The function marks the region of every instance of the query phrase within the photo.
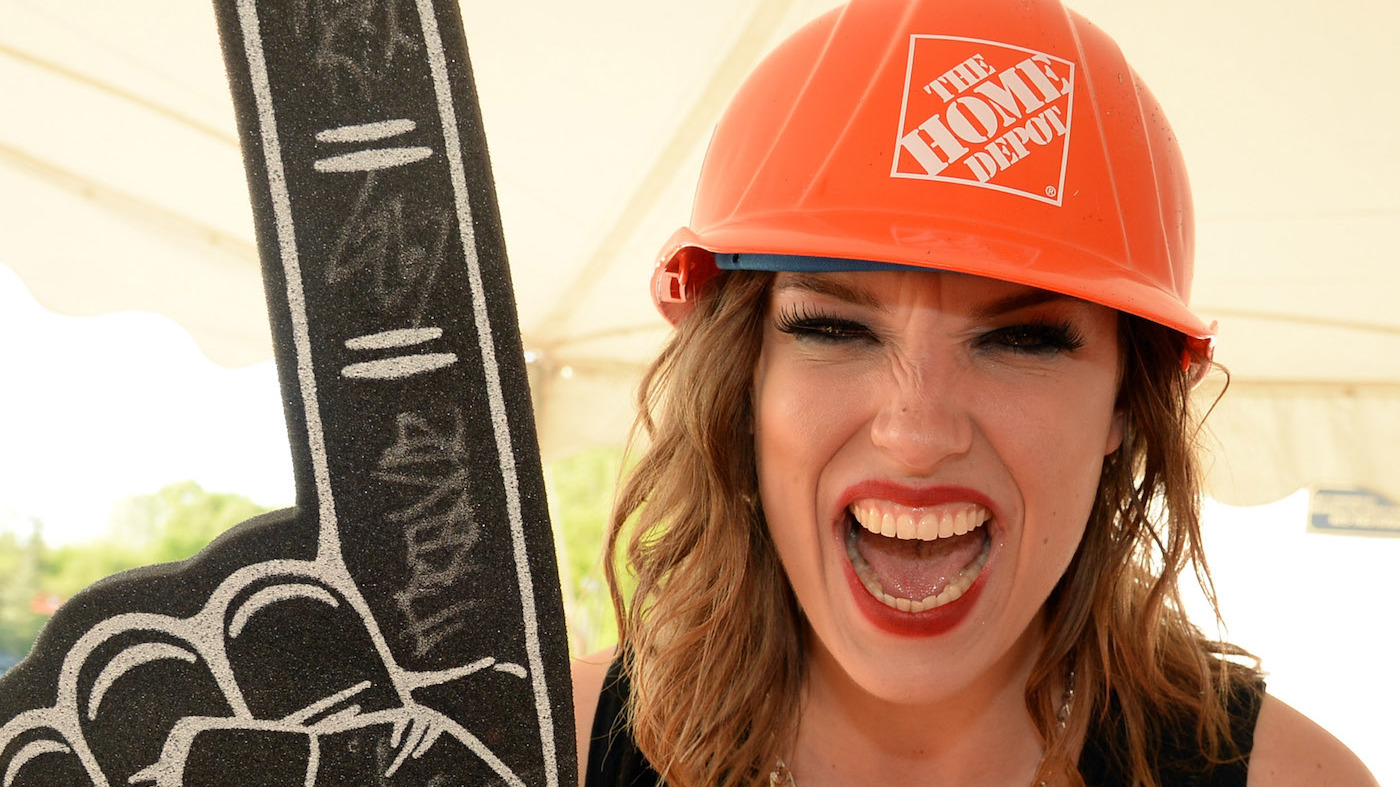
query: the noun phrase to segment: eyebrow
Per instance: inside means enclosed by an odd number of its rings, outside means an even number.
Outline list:
[[[774,294],[790,290],[796,290],[830,297],[854,304],[882,311],[888,311],[888,307],[870,292],[862,288],[851,286],[824,274],[817,273],[789,272],[778,278],[773,289]]]
[[[974,315],[977,319],[984,320],[1025,309],[1050,303],[1067,302],[1071,303],[1080,302],[1078,298],[1060,293],[1039,289],[1029,289],[1028,291],[999,298],[980,306],[975,310]]]
[[[822,273],[786,272],[776,282],[773,293],[794,290],[822,295],[882,311],[888,311],[888,307],[873,294],[863,288],[852,286]],[[1052,291],[1028,287],[1024,292],[1019,292],[993,300],[976,308],[973,315],[977,319],[984,320],[1049,303],[1074,303],[1082,301],[1076,297]]]

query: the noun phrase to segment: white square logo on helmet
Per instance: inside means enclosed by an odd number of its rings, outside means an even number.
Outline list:
[[[1074,63],[1030,49],[991,41],[947,36],[912,35],[892,176],[967,184],[1024,196],[1059,206],[1061,202],[1073,110]]]

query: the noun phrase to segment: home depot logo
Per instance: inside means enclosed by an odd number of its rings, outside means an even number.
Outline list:
[[[913,35],[911,39],[897,146],[892,176],[969,184],[1017,194],[1060,206],[1073,112],[1074,63],[1039,52],[997,42],[945,36]]]

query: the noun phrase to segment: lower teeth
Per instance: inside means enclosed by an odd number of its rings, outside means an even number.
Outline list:
[[[938,593],[918,601],[894,596],[884,592],[882,584],[873,569],[856,548],[853,539],[848,545],[848,552],[857,576],[868,591],[883,604],[901,611],[914,613],[926,611],[949,603],[963,596],[979,575],[989,556],[989,543],[984,543],[983,549],[972,562],[959,571],[958,575]]]

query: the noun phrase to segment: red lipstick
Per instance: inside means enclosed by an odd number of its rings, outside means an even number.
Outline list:
[[[952,629],[968,617],[977,602],[984,584],[987,567],[983,567],[973,583],[962,596],[935,608],[917,612],[902,611],[886,604],[876,598],[858,577],[849,557],[843,561],[843,570],[858,610],[878,629],[898,636],[927,637],[940,635]],[[997,510],[988,496],[970,488],[954,486],[913,487],[892,482],[871,480],[858,483],[847,489],[840,498],[842,516],[838,517],[835,536],[841,540],[843,553],[850,523],[848,509],[852,502],[867,498],[885,500],[909,508],[926,508],[949,503],[973,503],[985,507],[992,515],[991,522],[996,520]]]
[[[970,614],[977,601],[984,583],[985,569],[962,596],[952,601],[929,610],[915,613],[902,611],[888,606],[875,598],[858,578],[849,560],[843,562],[845,576],[859,610],[875,626],[885,632],[905,637],[928,637],[940,635],[954,628]]]
[[[853,501],[864,498],[873,498],[887,500],[896,504],[912,508],[929,507],[945,503],[962,502],[972,502],[986,507],[996,519],[998,509],[985,494],[970,488],[958,486],[938,486],[919,488],[887,481],[870,480],[858,483],[848,488],[839,499],[839,506],[844,511]]]

